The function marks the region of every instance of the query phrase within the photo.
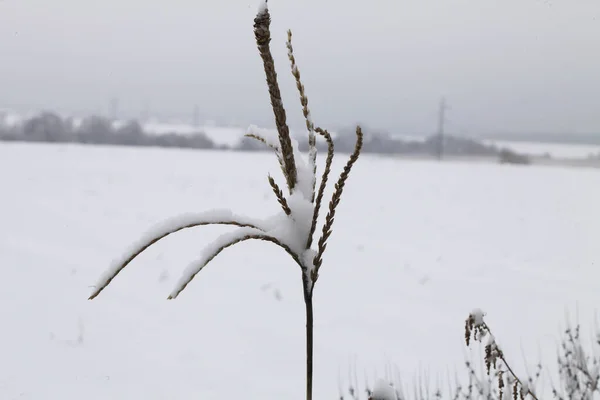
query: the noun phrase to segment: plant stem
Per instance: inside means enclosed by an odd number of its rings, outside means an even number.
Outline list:
[[[314,329],[313,320],[313,310],[312,293],[309,293],[305,284],[304,295],[306,314],[306,400],[312,400],[312,389],[313,367],[313,327]]]
[[[521,388],[523,388],[523,383],[520,378],[516,375],[504,356],[504,352],[500,352],[499,358],[501,359],[508,371],[516,381],[517,381]],[[539,400],[538,398],[532,390],[533,389],[529,388],[529,392],[526,394],[528,394],[535,400]],[[495,337],[492,332],[488,325],[484,322],[483,325],[490,335],[492,335],[495,339]]]

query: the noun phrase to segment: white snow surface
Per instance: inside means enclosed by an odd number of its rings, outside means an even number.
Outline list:
[[[310,203],[315,180],[313,170],[306,161],[303,154],[299,150],[299,145],[297,140],[292,138],[291,140],[293,148],[295,164],[297,169],[297,184],[296,188],[302,195],[304,199]],[[312,209],[309,218],[312,221]]]
[[[287,197],[287,202],[292,214],[289,217],[282,212],[269,220],[270,227],[267,233],[277,238],[290,247],[293,252],[300,255],[305,251],[308,235],[312,221],[313,209],[313,205],[299,192],[295,192]]]
[[[278,205],[264,176],[279,169],[271,154],[67,145],[0,143],[0,322],[0,399],[170,399],[227,399],[231,385],[247,399],[304,399],[304,309],[299,268],[281,248],[255,240],[227,249],[193,280],[184,295],[171,302],[164,299],[190,262],[196,261],[203,248],[224,233],[236,231],[231,227],[200,227],[175,233],[144,252],[125,269],[95,301],[87,301],[92,286],[113,260],[153,226],[170,217],[219,207],[266,220]],[[433,376],[456,370],[463,377],[464,321],[474,307],[481,307],[505,354],[511,354],[516,374],[525,376],[521,347],[533,371],[539,355],[546,364],[555,358],[559,326],[564,326],[565,309],[576,313],[585,333],[594,328],[594,312],[600,302],[598,256],[600,171],[592,169],[502,166],[385,159],[365,155],[357,162],[340,204],[315,293],[315,398],[338,397],[338,372],[355,364],[359,374],[382,377],[389,362],[398,368],[404,382],[412,382],[424,368]],[[339,155],[333,163],[332,179],[337,176],[347,159]],[[267,283],[278,289],[279,299],[261,288]],[[547,389],[537,395],[551,397]]]
[[[484,317],[485,313],[480,309],[476,308],[471,313],[472,318],[473,316],[474,324],[475,326],[479,326],[484,324]]]
[[[267,11],[268,9],[268,7],[267,0],[261,0],[259,3],[259,5],[257,13],[260,14],[261,14]]]

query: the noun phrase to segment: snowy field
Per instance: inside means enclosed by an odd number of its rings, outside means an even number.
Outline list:
[[[95,301],[86,300],[101,273],[129,244],[160,219],[180,213],[220,207],[259,217],[279,211],[265,176],[270,172],[283,184],[275,157],[268,153],[243,153],[58,145],[0,144],[0,399],[85,400],[128,399],[302,399],[304,395],[304,311],[299,269],[280,248],[260,242],[249,242],[227,250],[212,262],[176,301],[165,300],[184,267],[200,254],[202,246],[228,228],[202,228],[173,235],[136,259]],[[401,160],[366,156],[360,158],[346,187],[315,293],[315,399],[333,399],[338,397],[338,377],[347,382],[348,368],[356,363],[359,377],[383,375],[386,364],[396,365],[408,383],[418,370],[428,370],[433,378],[452,372],[465,360],[463,321],[474,307],[487,311],[487,320],[518,371],[525,371],[521,348],[532,365],[541,359],[553,363],[560,325],[564,324],[566,313],[577,313],[587,335],[594,326],[595,307],[600,303],[599,237],[600,171],[591,169],[528,167]],[[341,154],[335,165],[336,176],[346,159]]]

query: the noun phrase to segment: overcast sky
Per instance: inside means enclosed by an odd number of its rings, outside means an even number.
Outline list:
[[[293,29],[296,53],[316,124],[328,127],[361,123],[373,127],[407,133],[429,133],[435,130],[438,101],[443,94],[449,100],[448,129],[456,133],[499,132],[600,132],[600,0],[270,0],[274,52],[288,116],[295,127],[303,121],[285,50],[286,28]],[[0,0],[0,107],[45,107],[77,112],[107,113],[110,98],[117,97],[121,113],[138,117],[143,110],[162,115],[177,115],[191,120],[194,103],[199,105],[203,119],[224,118],[241,123],[271,124],[272,117],[261,62],[254,43],[252,28],[257,0]]]

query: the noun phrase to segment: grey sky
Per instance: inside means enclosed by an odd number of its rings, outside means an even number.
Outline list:
[[[302,118],[285,51],[285,29],[293,29],[296,54],[316,123],[327,126],[347,125],[361,122],[369,126],[407,133],[429,133],[435,129],[437,101],[445,94],[451,106],[448,128],[456,133],[541,131],[546,132],[600,132],[600,0],[270,0],[274,52],[289,118],[297,127]],[[115,95],[123,112],[136,117],[146,105],[150,112],[191,117],[193,104],[199,104],[203,118],[225,118],[242,123],[271,124],[271,113],[261,63],[253,39],[252,22],[257,6],[257,0],[0,0],[0,106],[42,106],[77,112],[106,112],[109,99]]]

